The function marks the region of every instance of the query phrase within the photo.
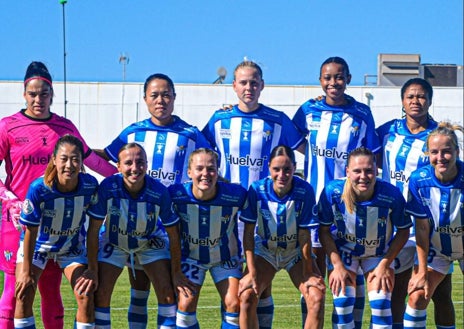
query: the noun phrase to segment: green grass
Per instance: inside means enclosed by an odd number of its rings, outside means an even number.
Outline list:
[[[273,283],[273,294],[275,305],[275,312],[273,325],[274,329],[300,328],[301,324],[300,303],[300,295],[291,283],[286,272],[280,270]],[[208,275],[205,284],[202,290],[198,310],[199,321],[202,328],[220,328],[219,296]],[[112,300],[112,322],[113,328],[127,328],[127,308],[129,304],[129,286],[127,272],[124,271],[118,281]],[[456,262],[453,277],[453,300],[455,304],[456,316],[456,328],[464,328],[463,314],[464,306],[464,289],[463,276]],[[62,289],[62,295],[65,306],[65,328],[72,328],[75,311],[75,302],[69,284],[63,276]],[[149,328],[156,328],[156,297],[152,290],[149,301]],[[332,308],[331,294],[327,294],[326,300],[325,323],[325,328],[331,328],[330,316]],[[427,328],[434,328],[433,319],[433,302],[428,306]],[[369,314],[369,307],[366,300],[366,306],[364,318],[364,328],[368,328]],[[34,308],[35,315],[39,315],[39,299],[37,296]],[[3,275],[0,275],[0,283],[3,288]],[[41,324],[37,322],[37,328],[43,329]]]

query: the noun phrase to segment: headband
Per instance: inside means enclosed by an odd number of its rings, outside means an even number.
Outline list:
[[[51,88],[52,86],[52,82],[48,79],[44,77],[40,76],[34,76],[29,78],[24,81],[24,86],[26,86],[28,82],[30,82],[32,80],[37,79],[42,80],[46,82],[50,85]]]

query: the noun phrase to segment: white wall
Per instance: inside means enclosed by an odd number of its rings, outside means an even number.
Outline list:
[[[94,148],[102,148],[108,145],[119,133],[122,129],[133,122],[141,120],[149,116],[142,97],[143,89],[143,84],[129,83],[123,85],[119,83],[85,83],[67,82],[67,110],[66,116],[74,122],[90,146]],[[176,84],[176,97],[175,113],[186,121],[202,129],[214,111],[225,104],[235,104],[237,99],[231,85],[214,85]],[[348,88],[347,93],[359,101],[368,104],[371,108],[377,126],[391,119],[401,117],[400,87],[354,86]],[[292,118],[300,104],[309,99],[323,94],[320,86],[265,86],[260,99],[263,104],[285,112]],[[433,103],[430,109],[431,115],[437,120],[449,120],[462,125],[464,121],[463,104],[463,87],[434,87]],[[25,107],[24,103],[22,82],[0,81],[0,117],[10,115]],[[55,95],[52,111],[64,116],[63,83],[54,83]],[[369,100],[365,94],[373,95]],[[297,161],[302,164],[301,158]]]

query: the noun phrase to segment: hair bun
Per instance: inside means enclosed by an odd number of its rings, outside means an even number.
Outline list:
[[[51,75],[50,74],[46,66],[42,62],[36,61],[32,61],[27,68],[24,80],[25,85],[27,81],[34,77],[39,77],[46,81],[51,85],[52,81]]]

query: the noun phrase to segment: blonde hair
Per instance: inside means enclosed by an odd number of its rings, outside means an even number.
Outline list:
[[[347,177],[346,180],[341,198],[344,203],[347,210],[350,214],[354,213],[356,206],[356,195],[352,186],[350,178]],[[349,166],[351,158],[362,156],[366,156],[371,157],[374,165],[376,161],[374,154],[371,150],[364,147],[358,147],[350,152],[347,159],[347,169]]]
[[[76,146],[78,150],[81,157],[81,162],[82,160],[80,171],[85,172],[83,164],[84,154],[84,150],[83,143],[76,137],[70,134],[66,134],[58,139],[58,141],[56,142],[52,157],[50,159],[44,174],[44,181],[45,185],[51,188],[56,179],[58,173],[54,161],[56,158],[59,148],[65,144],[70,144],[68,145]]]
[[[429,144],[430,139],[435,136],[439,135],[446,136],[450,139],[455,149],[459,150],[459,143],[458,138],[455,132],[456,130],[461,132],[464,133],[464,127],[457,124],[453,124],[449,122],[445,121],[438,123],[438,127],[433,130],[427,137],[426,144],[427,150],[426,154],[428,154]]]
[[[234,70],[234,81],[235,79],[236,73],[239,69],[247,67],[250,68],[256,69],[256,70],[258,73],[260,78],[262,79],[263,77],[263,73],[261,67],[256,63],[252,61],[248,60],[244,60],[244,61],[238,64]]]
[[[204,154],[211,155],[215,162],[216,166],[217,167],[218,167],[219,161],[219,157],[217,153],[211,149],[207,148],[197,148],[199,149],[195,149],[189,156],[188,161],[188,166],[189,170],[193,161],[193,157],[198,154]]]

